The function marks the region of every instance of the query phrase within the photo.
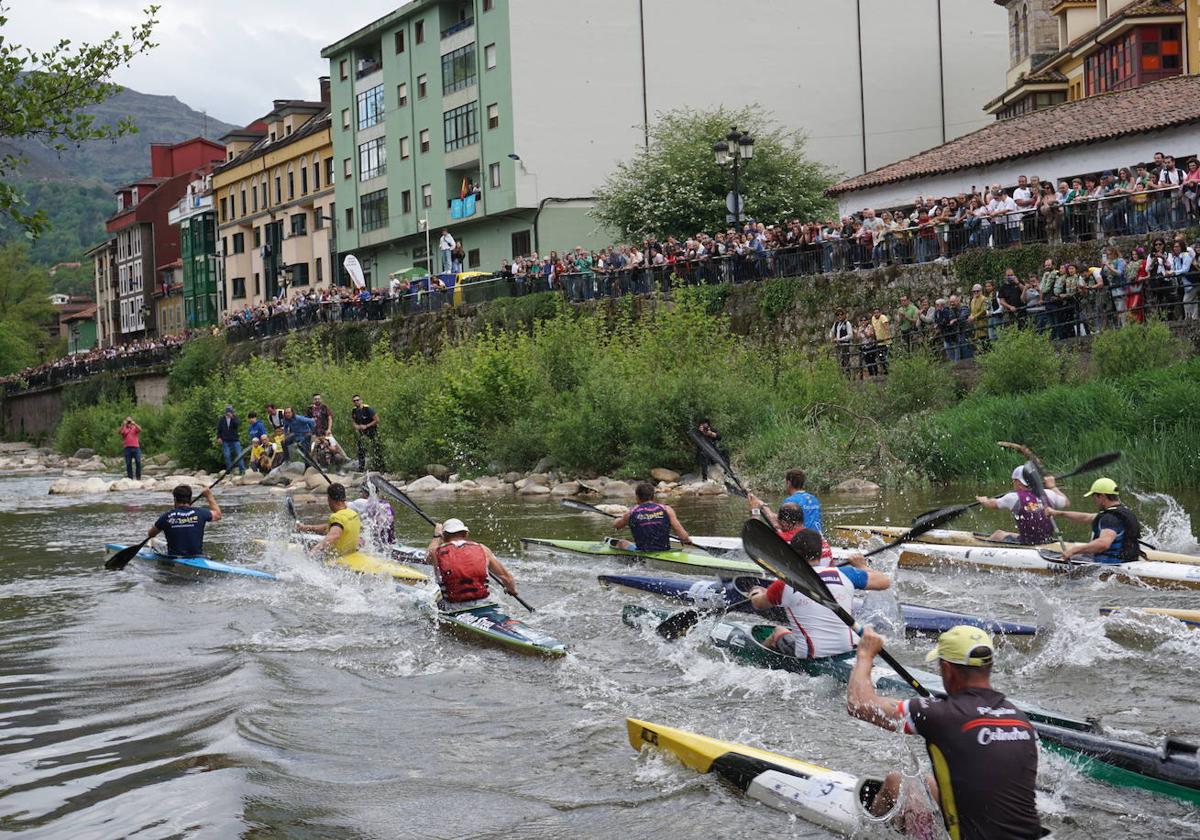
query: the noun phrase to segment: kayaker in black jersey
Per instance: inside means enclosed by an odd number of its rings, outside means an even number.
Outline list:
[[[1006,509],[1013,515],[1017,529],[1017,533],[997,529],[988,539],[1027,545],[1039,545],[1053,540],[1053,523],[1046,508],[1065,509],[1070,503],[1069,498],[1056,488],[1054,476],[1044,476],[1045,499],[1041,498],[1029,488],[1025,464],[1014,469],[1012,476],[1012,491],[995,499],[984,496],[976,496],[977,502],[986,509]]]
[[[680,523],[672,507],[655,502],[655,487],[648,482],[641,482],[634,488],[638,503],[612,522],[614,529],[620,529],[628,525],[633,537],[633,542],[621,539],[616,541],[617,546],[624,549],[636,549],[640,551],[671,551],[670,536],[672,530],[684,545],[693,545],[688,533]]]
[[[989,683],[995,650],[991,637],[981,628],[959,625],[943,633],[926,660],[937,660],[947,697],[900,700],[878,695],[870,677],[875,658],[883,646],[883,639],[868,627],[860,641],[848,691],[849,714],[885,729],[902,729],[905,733],[923,736],[935,773],[926,780],[931,793],[938,802],[951,840],[1034,840],[1043,836],[1035,799],[1038,754],[1035,730],[1024,713],[1017,709]],[[899,795],[901,776],[890,772],[870,808],[877,816],[892,810]],[[905,808],[896,819],[902,823],[921,820],[920,812]]]
[[[1116,564],[1138,560],[1140,555],[1139,543],[1141,527],[1136,515],[1120,501],[1118,485],[1111,479],[1102,477],[1095,480],[1084,497],[1092,497],[1099,512],[1095,514],[1063,510],[1052,510],[1051,515],[1064,517],[1068,520],[1090,524],[1092,533],[1091,541],[1081,545],[1070,546],[1063,553],[1063,559],[1073,558],[1102,563]]]
[[[223,517],[210,487],[203,488],[201,494],[208,503],[208,508],[192,507],[193,494],[190,485],[182,484],[175,487],[173,491],[174,507],[162,514],[149,530],[151,540],[161,533],[165,535],[169,555],[176,557],[194,557],[203,555],[203,542],[206,523],[219,521]]]
[[[488,547],[470,540],[467,526],[456,517],[435,526],[434,536],[427,548],[427,556],[434,567],[444,604],[455,605],[485,600],[489,597],[489,570],[494,572],[508,594],[517,595],[515,579]]]

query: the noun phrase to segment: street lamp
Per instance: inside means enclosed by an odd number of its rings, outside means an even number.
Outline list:
[[[718,166],[722,167],[732,163],[733,190],[727,203],[732,219],[736,223],[741,223],[743,216],[743,201],[740,193],[739,172],[740,161],[752,159],[754,139],[748,132],[741,132],[734,125],[724,139],[713,145],[714,158]]]

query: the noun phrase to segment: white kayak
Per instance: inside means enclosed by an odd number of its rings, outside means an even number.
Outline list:
[[[1040,549],[996,546],[978,547],[906,543],[900,546],[899,565],[903,567],[928,567],[951,568],[959,566],[991,570],[1097,576],[1101,579],[1110,578],[1164,588],[1200,588],[1200,566],[1143,560],[1120,564],[1112,564],[1073,560],[1065,562],[1051,559],[1055,553]]]

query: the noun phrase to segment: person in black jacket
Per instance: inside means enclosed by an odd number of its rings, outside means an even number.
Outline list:
[[[718,444],[722,436],[712,427],[708,419],[702,418],[699,422],[697,428],[698,433],[710,441],[713,445],[727,460],[728,456]],[[708,471],[710,466],[716,464],[705,453],[701,448],[697,447],[696,451],[697,463],[703,480],[708,480]]]
[[[222,416],[217,422],[217,443],[221,446],[227,473],[232,472],[236,464],[240,476],[244,474],[245,470],[241,460],[242,452],[239,438],[240,420],[236,417],[232,405],[227,405]]]

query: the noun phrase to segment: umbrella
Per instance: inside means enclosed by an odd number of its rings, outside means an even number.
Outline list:
[[[396,278],[416,279],[426,277],[429,273],[427,269],[416,267],[410,267],[405,269],[389,273],[389,277]]]

